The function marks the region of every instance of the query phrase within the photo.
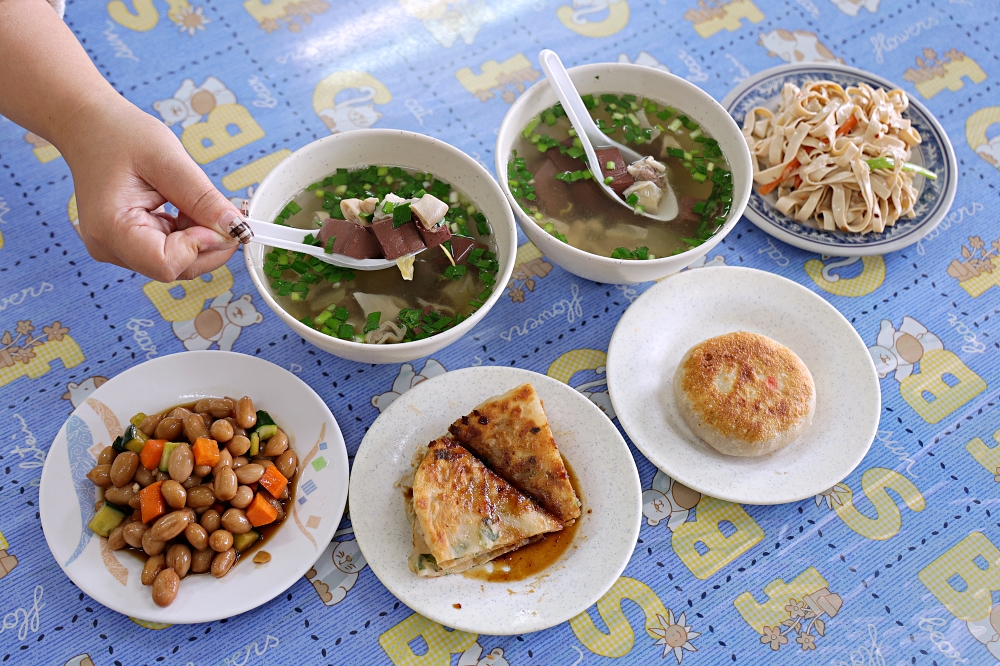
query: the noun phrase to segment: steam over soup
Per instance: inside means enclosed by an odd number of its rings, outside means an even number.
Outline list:
[[[708,240],[725,222],[732,204],[732,176],[718,143],[680,110],[634,95],[601,94],[582,97],[597,126],[609,137],[638,151],[644,158],[632,165],[625,165],[619,152],[598,155],[602,173],[597,175],[634,209],[632,213],[604,193],[588,168],[584,151],[560,104],[547,109],[526,126],[516,142],[508,166],[509,188],[525,212],[549,233],[575,247],[594,254],[620,259],[653,259],[683,252]],[[654,210],[667,186],[676,194],[679,210],[676,219],[664,222],[645,217],[641,213]]]
[[[398,266],[374,271],[354,271],[329,264],[313,256],[268,247],[263,271],[273,280],[269,288],[281,307],[308,326],[332,337],[358,342],[380,344],[421,340],[453,327],[472,315],[491,296],[499,266],[491,228],[485,217],[464,194],[431,174],[387,166],[373,166],[353,171],[342,169],[303,190],[282,210],[273,223],[315,230],[304,242],[324,248],[328,254],[341,254],[356,258],[396,258]]]

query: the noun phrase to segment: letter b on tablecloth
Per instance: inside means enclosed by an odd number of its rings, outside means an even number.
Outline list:
[[[764,531],[739,505],[706,496],[701,499],[696,508],[696,520],[682,524],[673,532],[672,549],[697,579],[706,579],[734,560],[764,538]],[[736,530],[727,536],[719,527],[722,522],[729,522]],[[702,552],[695,546],[702,544]]]
[[[947,551],[918,573],[918,578],[956,618],[968,622],[982,619],[989,615],[992,605],[992,591],[1000,591],[1000,551],[982,532],[972,532],[960,542]]]
[[[477,635],[457,630],[449,631],[439,624],[415,613],[379,636],[379,643],[395,666],[449,666],[451,662],[451,655],[465,651],[476,642]],[[417,655],[408,643],[421,636],[427,647],[425,654]]]
[[[205,301],[213,299],[229,291],[234,285],[233,276],[227,267],[224,265],[209,274],[211,280],[207,281],[201,277],[190,280],[177,281],[168,283],[150,282],[143,287],[143,291],[166,321],[175,322],[187,321],[197,317],[204,307]]]
[[[967,366],[954,354],[942,349],[931,349],[925,353],[920,361],[920,373],[911,375],[901,380],[900,391],[905,401],[928,423],[937,423],[979,394],[986,390],[987,384],[982,378]],[[945,382],[947,377],[958,380],[954,383]]]

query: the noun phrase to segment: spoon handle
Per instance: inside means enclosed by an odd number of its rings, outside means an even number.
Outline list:
[[[604,135],[596,125],[571,80],[558,55],[553,51],[546,49],[539,52],[539,62],[555,93],[567,115],[581,142],[590,166],[596,177],[600,177],[602,171],[598,162],[594,146],[596,144],[602,146],[607,143]]]

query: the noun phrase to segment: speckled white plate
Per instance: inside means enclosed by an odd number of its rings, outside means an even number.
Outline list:
[[[571,619],[597,601],[618,578],[630,558],[638,536],[641,516],[641,486],[635,463],[623,438],[602,411],[573,388],[546,376],[516,368],[476,367],[449,372],[421,383],[403,394],[374,422],[357,451],[351,474],[350,505],[355,537],[372,571],[393,594],[415,611],[446,626],[470,632],[497,635],[519,634],[541,630]],[[571,545],[561,557],[537,575],[515,582],[493,583],[457,575],[434,578],[419,578],[408,569],[407,558],[412,548],[411,531],[398,481],[411,470],[411,461],[417,448],[446,433],[448,426],[484,400],[530,381],[541,397],[558,447],[578,479],[583,507],[581,523]]]
[[[623,315],[610,341],[607,366],[608,390],[619,421],[637,447],[661,470],[686,486],[716,498],[747,504],[777,504],[795,501],[818,494],[845,478],[862,460],[875,437],[880,415],[881,397],[877,373],[865,344],[849,322],[824,299],[791,280],[763,271],[737,267],[714,267],[684,271],[647,290]],[[805,362],[814,379],[818,401],[812,423],[795,442],[771,454],[755,458],[732,457],[721,454],[697,438],[682,419],[674,401],[672,382],[678,363],[688,349],[707,338],[739,330],[763,334],[790,348]]]
[[[320,557],[340,523],[347,497],[348,467],[346,447],[337,422],[322,399],[300,379],[279,366],[253,356],[223,351],[189,351],[150,360],[120,373],[89,395],[62,426],[48,453],[41,478],[40,516],[46,540],[57,563],[78,587],[104,606],[138,619],[167,624],[206,622],[231,617],[266,603],[299,580]],[[287,434],[300,462],[295,498],[285,522],[263,546],[273,560],[262,566],[242,559],[222,580],[208,575],[192,575],[182,580],[176,600],[163,609],[152,603],[151,589],[139,582],[143,561],[127,552],[107,550],[107,540],[94,535],[86,525],[94,514],[95,486],[85,477],[102,449],[112,443],[136,412],[152,413],[205,397],[250,395],[256,408],[266,410]]]

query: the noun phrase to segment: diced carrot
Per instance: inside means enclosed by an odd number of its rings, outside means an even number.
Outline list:
[[[792,172],[799,167],[800,163],[797,157],[792,159],[785,167],[780,177],[774,181],[766,184],[759,188],[759,193],[762,195],[767,195],[776,188],[784,180],[791,176]]]
[[[256,527],[268,524],[274,521],[277,516],[277,510],[258,493],[245,511],[246,516],[253,526]]]
[[[166,513],[166,503],[161,491],[163,481],[158,481],[144,488],[139,492],[140,498],[141,515],[143,523],[148,523]]]
[[[195,465],[207,465],[213,467],[220,461],[220,454],[217,442],[208,438],[200,437],[195,440],[192,450]]]
[[[146,470],[152,470],[157,468],[161,460],[162,454],[166,440],[162,440],[149,439],[145,443],[140,453],[140,461]]]
[[[260,478],[258,483],[270,492],[273,497],[279,497],[287,486],[288,480],[274,465],[268,467]]]
[[[857,117],[852,115],[836,130],[835,136],[843,136],[847,134],[854,129],[858,122]]]

